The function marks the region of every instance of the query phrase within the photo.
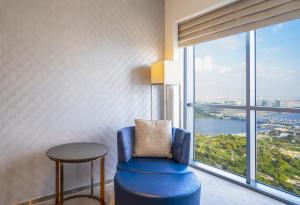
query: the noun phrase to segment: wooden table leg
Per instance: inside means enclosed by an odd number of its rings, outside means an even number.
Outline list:
[[[63,175],[64,175],[63,170],[63,163],[61,162],[56,162],[56,176],[55,183],[56,189],[55,200],[55,204],[58,205],[63,205],[63,190],[64,190],[63,186],[64,182]]]
[[[64,193],[63,195],[64,189],[64,166],[62,162],[60,162],[60,198],[59,196],[60,200],[60,205],[63,205],[64,197]]]
[[[90,191],[91,196],[93,196],[94,187],[94,183],[93,170],[93,161],[91,161],[91,174],[90,172],[91,176],[91,180]]]
[[[101,166],[100,171],[101,169],[100,173],[101,171],[100,176],[100,205],[105,205],[105,158],[103,158],[105,157],[101,158],[101,162],[100,164]]]
[[[55,205],[59,205],[59,171],[60,173],[59,169],[60,168],[59,166],[59,162],[56,161],[55,164],[56,173],[55,174]]]

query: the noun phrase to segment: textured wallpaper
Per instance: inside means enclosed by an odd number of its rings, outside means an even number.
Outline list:
[[[47,149],[58,144],[82,141],[98,142],[108,145],[110,152],[106,161],[106,175],[108,180],[113,177],[117,160],[116,149],[116,133],[119,128],[133,124],[135,118],[150,118],[150,79],[149,66],[152,61],[163,59],[164,45],[164,0],[0,0],[0,205],[7,205],[54,193],[54,163],[47,158],[45,153]],[[76,165],[68,164],[65,167],[65,189],[81,186],[89,183],[89,164]],[[99,175],[99,162],[94,172],[97,179]]]

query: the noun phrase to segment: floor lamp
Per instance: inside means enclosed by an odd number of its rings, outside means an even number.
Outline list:
[[[172,118],[174,119],[168,119],[169,120],[175,121],[175,117],[177,117],[176,121],[180,122],[181,116],[181,108],[180,104],[181,98],[181,88],[179,79],[178,70],[177,64],[173,61],[167,60],[163,60],[161,61],[155,62],[151,64],[151,119],[153,119],[153,86],[158,85],[164,86],[163,87],[163,119],[167,119],[170,115],[168,115],[167,111],[168,109],[167,105],[170,104],[169,100],[178,101],[175,103],[171,103],[172,104],[170,105],[179,104],[178,108],[174,108],[179,111],[177,112],[179,116],[174,116],[174,113],[172,113]],[[180,92],[179,93],[171,95],[173,93],[168,93],[168,89],[169,90],[173,92],[177,89],[172,89],[176,86],[178,87],[177,92]],[[178,96],[178,99],[174,99],[174,97],[170,100],[168,96],[176,96],[174,95]]]

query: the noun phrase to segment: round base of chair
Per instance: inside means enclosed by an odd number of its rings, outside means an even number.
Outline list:
[[[132,172],[122,171],[118,170],[115,176],[114,183],[115,187],[115,199],[116,205],[175,205],[200,205],[200,194],[201,186],[196,176],[192,172],[188,172],[179,174],[157,174]]]

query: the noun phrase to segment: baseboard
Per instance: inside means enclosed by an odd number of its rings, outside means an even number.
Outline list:
[[[23,202],[15,204],[16,205],[32,205],[47,201],[55,198],[55,194],[51,194],[51,195],[44,196],[33,199]],[[64,196],[71,194],[73,194],[90,189],[90,185],[86,185],[84,186],[78,187],[68,190],[64,191]],[[113,179],[110,179],[105,181],[105,184],[109,184],[113,182]],[[98,183],[94,183],[94,187],[99,187],[100,183],[99,181]]]

